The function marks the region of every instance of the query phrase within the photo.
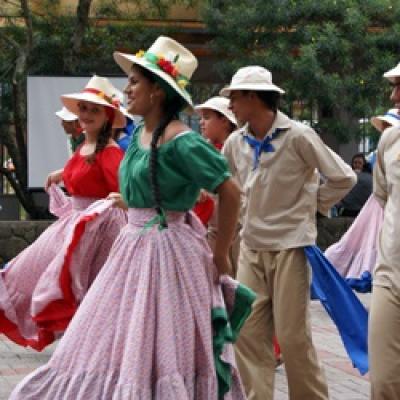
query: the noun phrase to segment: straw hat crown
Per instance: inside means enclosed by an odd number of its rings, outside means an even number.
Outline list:
[[[135,55],[117,52],[114,53],[114,58],[117,63],[123,70],[126,74],[130,73],[133,64],[137,64],[147,69],[162,79],[167,83],[191,106],[192,102],[190,95],[185,89],[198,65],[196,57],[187,49],[179,43],[169,37],[159,36],[147,51],[140,50]]]
[[[220,95],[225,97],[229,96],[231,91],[238,90],[270,91],[278,92],[282,94],[285,93],[284,90],[277,86],[272,82],[272,76],[271,72],[267,69],[260,66],[248,66],[239,69],[233,76],[230,85],[224,88],[220,91]]]

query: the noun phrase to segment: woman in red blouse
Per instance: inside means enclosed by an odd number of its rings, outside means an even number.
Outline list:
[[[112,129],[123,127],[125,123],[125,118],[113,96],[115,89],[107,79],[94,76],[81,93],[62,96],[62,101],[67,109],[77,115],[85,136],[85,141],[72,156],[63,169],[50,173],[44,185],[50,196],[50,209],[59,219],[46,230],[35,242],[7,264],[5,269],[0,272],[0,331],[18,344],[40,350],[53,341],[59,333],[64,331],[82,299],[107,258],[110,249],[120,230],[126,224],[126,214],[120,209],[112,207],[112,201],[104,200],[110,192],[119,192],[118,171],[123,152],[111,137]],[[56,184],[62,181],[71,197],[67,198]]]

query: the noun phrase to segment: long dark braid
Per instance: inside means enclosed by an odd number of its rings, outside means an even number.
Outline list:
[[[102,128],[97,138],[96,145],[94,152],[86,156],[86,162],[90,163],[94,162],[97,154],[101,151],[108,145],[109,141],[112,136],[112,123],[108,120]]]
[[[182,107],[182,100],[176,97],[173,101],[169,101],[167,105],[165,115],[158,126],[154,131],[152,137],[151,146],[150,161],[150,176],[152,193],[155,204],[155,209],[160,216],[163,214],[162,209],[162,198],[159,185],[157,174],[157,167],[158,149],[157,145],[160,138],[163,134],[165,129],[171,121],[178,118],[178,114]],[[166,221],[163,221],[163,227],[167,227]]]

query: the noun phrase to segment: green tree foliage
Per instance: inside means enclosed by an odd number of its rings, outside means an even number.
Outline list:
[[[274,80],[286,90],[284,107],[289,111],[293,102],[300,102],[305,105],[303,118],[307,118],[319,129],[333,134],[343,142],[360,133],[359,120],[389,108],[389,85],[382,79],[382,74],[400,61],[400,0],[394,0],[238,0],[232,1],[208,0],[204,8],[204,18],[209,29],[215,36],[212,44],[221,58],[216,69],[227,82],[235,70],[244,65],[263,65],[273,72]],[[317,110],[318,117],[312,122],[311,109]]]

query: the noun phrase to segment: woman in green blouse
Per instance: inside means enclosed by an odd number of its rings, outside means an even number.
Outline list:
[[[116,240],[109,257],[50,361],[27,378],[12,394],[11,399],[121,400],[126,399],[144,400],[191,399],[201,400],[222,399],[245,400],[235,362],[232,344],[249,313],[254,294],[224,274],[229,272],[228,251],[238,217],[239,191],[230,176],[225,159],[197,133],[192,131],[177,119],[178,112],[193,102],[185,88],[197,65],[197,60],[188,50],[170,38],[159,37],[148,51],[133,55],[114,53],[115,60],[130,77],[125,90],[129,113],[143,116],[143,124],[139,125],[120,168],[120,188],[122,196],[114,194],[120,206],[128,208],[129,223]],[[219,194],[219,236],[213,256],[210,251],[202,223],[189,211],[196,201],[201,189]]]

